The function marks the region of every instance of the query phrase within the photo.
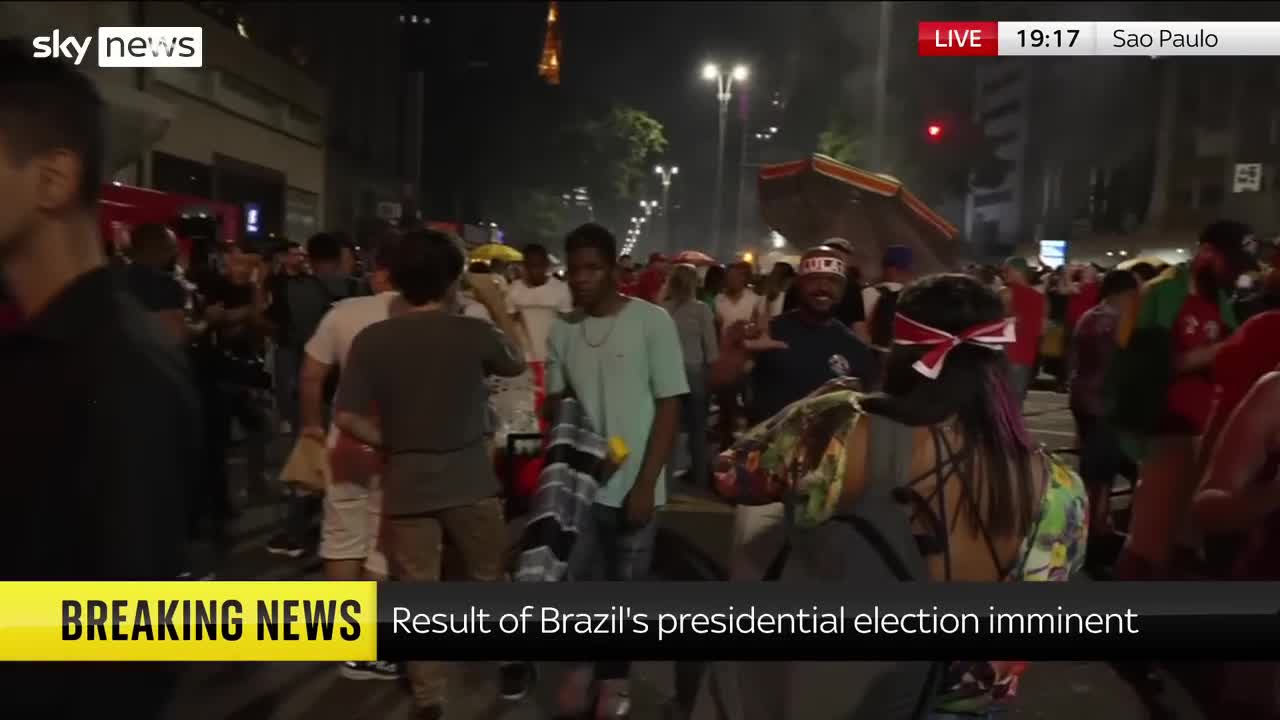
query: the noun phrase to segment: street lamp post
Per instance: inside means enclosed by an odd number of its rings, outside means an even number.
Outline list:
[[[675,249],[673,246],[671,212],[669,199],[671,182],[674,176],[678,175],[679,168],[675,166],[668,168],[660,165],[655,167],[655,173],[662,178],[662,197],[661,204],[663,216],[664,236],[664,243],[669,253],[674,253]]]
[[[739,167],[739,178],[736,208],[735,240],[740,246],[743,242],[743,234],[745,211],[746,182],[748,147],[748,118],[749,106],[745,94],[740,105],[741,137]]]
[[[744,82],[750,73],[745,65],[737,65],[728,73],[723,73],[717,64],[710,63],[703,67],[703,79],[716,81],[718,106],[718,131],[716,173],[713,194],[712,231],[712,244],[713,254],[718,254],[720,249],[720,237],[723,197],[724,163],[728,106],[734,81]]]
[[[623,249],[622,254],[627,255],[632,254],[639,239],[639,238],[644,217],[632,217]]]
[[[871,168],[873,172],[886,172],[884,165],[886,155],[884,146],[887,103],[887,90],[889,66],[889,45],[892,26],[892,3],[888,0],[884,0],[880,3],[879,24],[879,41],[877,51],[872,129]]]

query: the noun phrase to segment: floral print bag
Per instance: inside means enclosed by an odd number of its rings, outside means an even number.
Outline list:
[[[751,505],[785,500],[793,522],[799,527],[814,527],[832,519],[841,493],[845,467],[845,437],[857,418],[864,414],[858,391],[836,381],[784,409],[778,415],[752,429],[717,460],[715,477],[717,493],[734,503]],[[1087,533],[1087,497],[1080,476],[1055,457],[1043,450],[1035,454],[1045,462],[1046,480],[1034,527],[1020,545],[1017,563],[1005,580],[1035,582],[1066,580],[1083,566]],[[981,716],[1015,696],[1019,679],[1028,663],[1018,661],[959,661],[948,664],[934,708],[938,712]]]

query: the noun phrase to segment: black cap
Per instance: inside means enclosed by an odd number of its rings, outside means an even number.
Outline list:
[[[1241,273],[1257,270],[1257,260],[1249,248],[1252,232],[1250,227],[1242,223],[1229,220],[1218,220],[1205,227],[1200,236],[1200,243],[1211,245],[1222,253],[1232,270]]]

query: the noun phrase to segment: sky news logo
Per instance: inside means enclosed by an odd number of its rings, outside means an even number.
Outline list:
[[[35,37],[32,42],[33,57],[66,60],[80,66],[96,46],[98,66],[103,68],[186,67],[199,67],[203,66],[202,27],[99,27],[96,36],[79,36],[55,30],[49,35]]]

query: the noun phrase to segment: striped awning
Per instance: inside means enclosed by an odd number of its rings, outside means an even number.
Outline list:
[[[847,239],[859,252],[858,262],[865,265],[877,264],[883,249],[891,245],[906,245],[913,249],[918,268],[931,271],[953,269],[956,265],[958,228],[929,207],[893,177],[856,168],[818,153],[804,159],[766,166],[759,171],[759,193],[763,218],[770,227],[785,237],[793,247],[803,250],[835,237]]]

